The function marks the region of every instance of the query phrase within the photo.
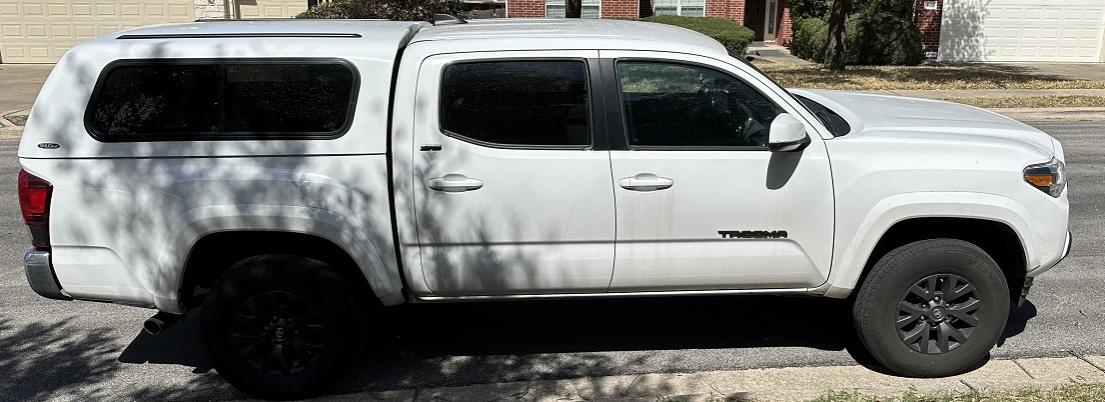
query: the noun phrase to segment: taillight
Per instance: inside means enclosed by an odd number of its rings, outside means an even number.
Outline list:
[[[22,216],[30,231],[32,239],[32,245],[37,248],[50,248],[48,226],[49,208],[52,187],[50,183],[21,169],[18,175],[18,192]]]

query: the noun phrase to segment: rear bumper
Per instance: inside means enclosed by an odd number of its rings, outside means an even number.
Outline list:
[[[50,252],[46,250],[40,250],[32,248],[26,251],[24,258],[24,265],[26,276],[31,288],[40,295],[47,298],[59,300],[72,300],[72,298],[62,290],[51,265],[50,260]]]

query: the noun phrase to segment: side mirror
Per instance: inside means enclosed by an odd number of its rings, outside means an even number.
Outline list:
[[[805,125],[786,112],[775,117],[770,126],[769,131],[769,150],[775,152],[788,152],[799,151],[805,148],[811,141],[806,132]]]

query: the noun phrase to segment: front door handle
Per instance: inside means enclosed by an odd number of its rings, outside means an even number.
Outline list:
[[[442,177],[434,178],[427,180],[426,184],[430,189],[447,192],[462,192],[474,190],[481,188],[484,184],[481,180],[468,177],[462,174],[448,174]]]
[[[652,173],[639,173],[634,176],[623,178],[619,181],[619,185],[623,188],[634,191],[639,191],[644,192],[662,190],[672,187],[674,181],[668,178],[660,177]]]

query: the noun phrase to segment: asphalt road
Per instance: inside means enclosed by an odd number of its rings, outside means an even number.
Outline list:
[[[473,384],[513,380],[659,372],[683,372],[790,366],[860,364],[875,368],[854,345],[845,304],[829,300],[796,298],[745,297],[404,306],[379,319],[380,328],[398,329],[386,352],[367,356],[336,392]],[[0,205],[0,395],[7,400],[171,399],[184,400],[224,400],[244,397],[222,382],[210,368],[197,340],[198,320],[192,316],[157,337],[140,333],[141,322],[152,314],[151,310],[90,302],[57,302],[38,297],[27,287],[20,262],[28,238],[20,220],[15,192],[17,165],[14,140],[0,143]],[[1063,140],[1067,154],[1075,241],[1072,256],[1037,281],[1029,302],[1019,310],[995,356],[1001,358],[1068,355],[1072,353],[1105,355],[1105,240],[1105,122],[1049,122],[1033,124]]]

